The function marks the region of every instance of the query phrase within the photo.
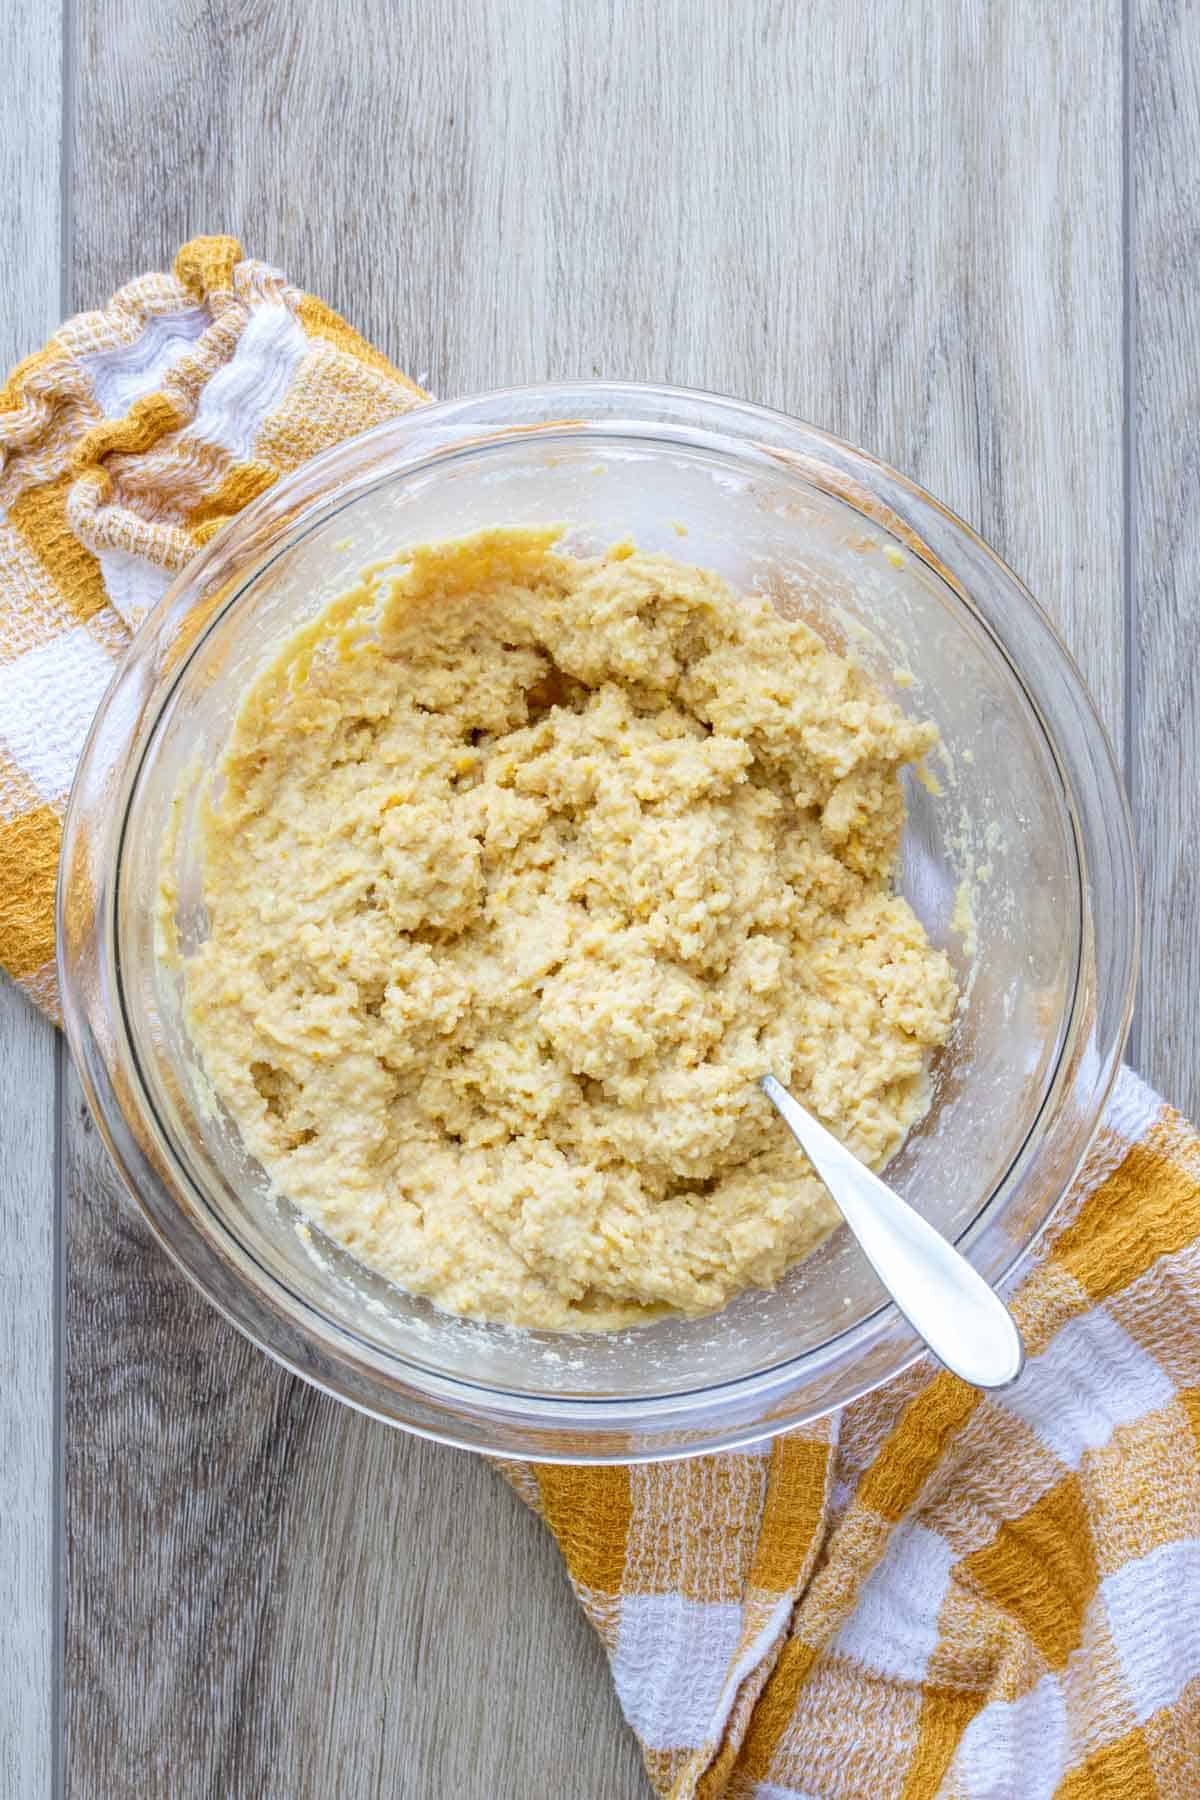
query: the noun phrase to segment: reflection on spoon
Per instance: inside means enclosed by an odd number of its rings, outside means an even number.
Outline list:
[[[1024,1363],[1023,1341],[1007,1308],[969,1262],[926,1221],[807,1112],[772,1075],[765,1075],[760,1085],[791,1131],[834,1200],[862,1250],[894,1302],[936,1357],[951,1371],[978,1388],[1006,1387],[1018,1378]]]

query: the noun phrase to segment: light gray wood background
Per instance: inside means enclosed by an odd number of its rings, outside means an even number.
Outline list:
[[[61,1623],[58,1516],[62,1414],[59,1399],[60,1274],[56,1142],[57,1101],[64,1058],[53,1029],[0,976],[0,1797],[46,1795],[57,1779],[61,1687],[57,1680]],[[37,0],[0,6],[0,64],[10,96],[0,109],[0,385],[13,361],[37,348],[59,321],[65,296],[61,276],[62,21],[52,9],[37,17]]]
[[[9,0],[0,13],[0,57],[16,101],[0,114],[0,359],[35,349],[61,312],[92,304],[198,231],[228,230],[327,299],[438,394],[580,372],[655,378],[719,388],[795,411],[895,460],[969,518],[1027,578],[1075,648],[1124,762],[1146,865],[1147,945],[1135,1061],[1182,1106],[1200,1111],[1200,943],[1197,939],[1200,574],[1200,10],[1185,0],[932,0],[912,8],[750,0],[344,0],[333,15],[319,1]],[[156,1253],[121,1197],[51,1034],[12,993],[0,991],[0,1791],[5,1796],[441,1796],[617,1799],[646,1792],[637,1756],[549,1541],[484,1464],[369,1425],[282,1375],[210,1315]]]

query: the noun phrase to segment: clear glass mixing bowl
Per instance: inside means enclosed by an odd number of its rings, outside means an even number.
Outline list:
[[[67,812],[59,900],[60,963],[68,1036],[100,1131],[159,1240],[228,1320],[296,1373],[385,1420],[468,1448],[549,1459],[605,1462],[683,1454],[756,1440],[849,1402],[906,1367],[920,1346],[842,1230],[770,1293],[748,1292],[711,1318],[663,1320],[609,1336],[529,1332],[456,1320],[386,1285],[276,1201],[205,1082],[181,1019],[179,975],[155,955],[157,866],[179,794],[177,927],[186,948],[206,929],[189,811],[200,780],[219,756],[246,685],[283,638],[345,587],[363,565],[404,545],[496,524],[564,524],[571,547],[597,549],[623,537],[721,571],[738,590],[761,592],[858,656],[899,704],[938,723],[944,749],[934,760],[940,795],[912,781],[900,884],[964,983],[955,1035],[935,1068],[935,1101],[888,1176],[996,1284],[1014,1267],[1064,1195],[1098,1120],[1128,1029],[1137,945],[1136,875],[1125,803],[1108,744],[1072,660],[1028,592],[972,531],[903,477],[860,452],[784,416],[710,395],[643,386],[584,383],[501,392],[427,407],[318,457],[253,504],[194,560],[140,630],[94,724]]]

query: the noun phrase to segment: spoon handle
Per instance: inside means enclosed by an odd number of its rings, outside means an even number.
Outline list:
[[[978,1388],[998,1388],[1010,1385],[1021,1373],[1025,1354],[1020,1335],[1005,1305],[967,1260],[926,1221],[807,1112],[773,1076],[767,1074],[760,1083],[833,1198],[875,1272],[897,1306],[939,1360],[954,1373]]]

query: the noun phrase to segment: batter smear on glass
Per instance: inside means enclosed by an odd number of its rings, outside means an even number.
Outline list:
[[[451,1312],[534,1327],[615,1326],[666,1308],[700,1314],[749,1286],[769,1287],[836,1223],[834,1209],[755,1083],[769,1069],[872,1167],[884,1165],[927,1104],[929,1054],[947,1038],[958,994],[950,967],[892,884],[905,813],[900,772],[936,742],[934,726],[906,718],[851,661],[710,572],[623,545],[595,559],[562,554],[552,532],[506,529],[421,548],[370,572],[289,643],[248,692],[202,820],[205,895],[212,933],[184,964],[188,1023],[211,1083],[280,1193],[364,1263]]]

